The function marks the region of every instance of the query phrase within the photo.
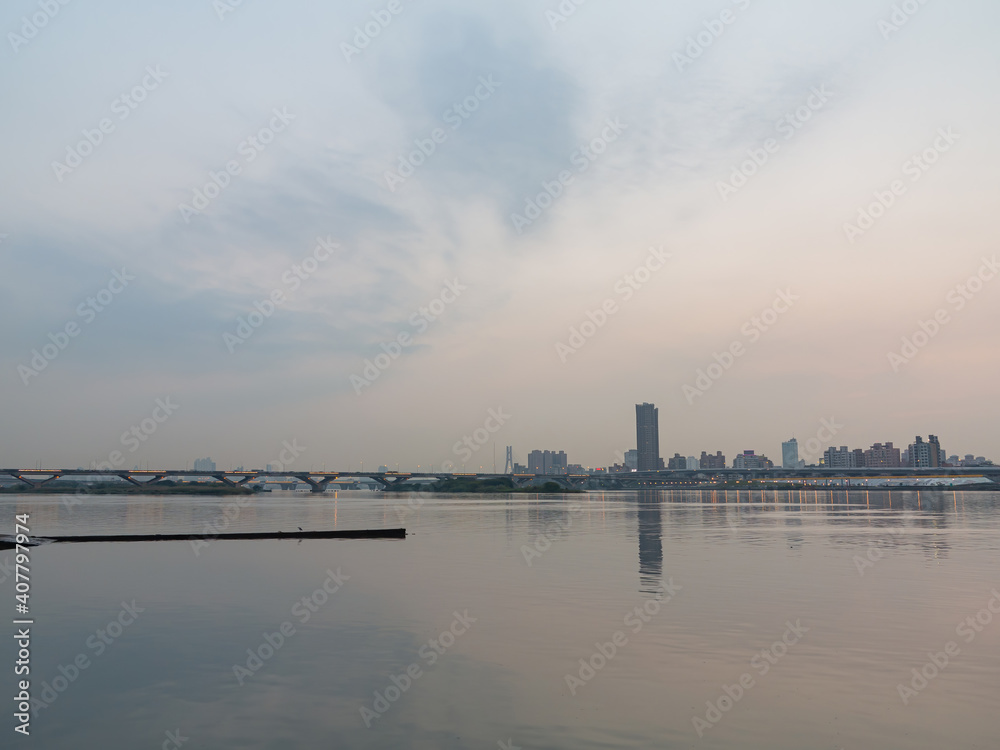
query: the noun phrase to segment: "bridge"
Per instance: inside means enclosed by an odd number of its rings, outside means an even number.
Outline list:
[[[418,485],[453,479],[485,480],[507,478],[520,487],[552,481],[564,488],[613,489],[643,489],[693,487],[730,482],[823,482],[850,485],[855,481],[898,480],[978,480],[991,483],[1000,489],[1000,466],[972,468],[950,467],[928,468],[827,469],[823,468],[789,469],[724,469],[680,470],[562,475],[431,472],[294,471],[237,470],[233,471],[61,469],[0,469],[0,477],[9,477],[35,489],[61,478],[76,477],[95,479],[115,477],[139,487],[151,485],[169,478],[192,480],[213,480],[231,487],[242,487],[256,481],[287,481],[292,479],[310,486],[312,492],[321,493],[339,482],[355,482],[365,478],[385,489],[395,489],[405,484]]]

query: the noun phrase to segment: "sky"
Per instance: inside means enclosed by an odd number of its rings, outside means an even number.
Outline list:
[[[779,460],[781,440],[861,447],[935,433],[947,452],[1000,458],[997,330],[1000,284],[996,235],[1000,5],[986,0],[906,2],[765,0],[463,3],[441,0],[342,3],[185,0],[151,3],[10,0],[0,12],[0,404],[0,467],[14,468],[91,466],[183,468],[208,455],[223,469],[278,463],[295,470],[464,467],[502,470],[507,444],[523,464],[532,449],[566,450],[572,463],[606,467],[635,445],[635,403],[657,404],[663,456],[754,450]]]

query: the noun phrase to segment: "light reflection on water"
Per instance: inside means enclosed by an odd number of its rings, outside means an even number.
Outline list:
[[[1000,495],[987,493],[747,492],[696,493],[675,491],[554,496],[415,496],[346,492],[335,497],[283,492],[254,496],[239,507],[235,498],[89,496],[76,506],[57,496],[0,496],[0,533],[13,531],[13,514],[28,512],[36,535],[201,532],[211,523],[228,531],[407,527],[406,541],[333,540],[241,542],[217,540],[196,553],[189,542],[45,546],[32,552],[35,695],[81,653],[91,662],[33,722],[33,742],[44,748],[159,747],[178,728],[191,748],[439,747],[494,748],[501,742],[524,748],[673,747],[752,748],[993,747],[1000,732],[995,683],[1000,660],[1000,622],[982,626],[970,643],[955,633],[961,621],[984,610],[1000,583],[995,563],[1000,541]],[[942,672],[904,706],[896,687],[951,640],[961,649]],[[133,600],[145,611],[99,654],[92,637]],[[745,674],[755,682],[699,739],[692,719],[705,716]],[[240,684],[233,670],[282,629],[292,634]],[[789,622],[808,630],[779,657],[759,657],[786,634]],[[400,684],[412,664],[420,672],[394,702],[378,704],[374,695]],[[605,665],[593,657],[619,634],[627,641]],[[315,596],[338,570],[347,579],[334,594]],[[456,614],[473,621],[443,649]],[[588,680],[580,679],[582,658],[601,665]],[[0,601],[13,602],[13,580],[0,583]],[[366,728],[361,708],[387,709]],[[9,643],[0,657],[12,665],[15,655]],[[669,602],[662,592],[672,583],[678,590]]]

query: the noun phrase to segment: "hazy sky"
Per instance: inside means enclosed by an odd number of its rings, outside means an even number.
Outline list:
[[[122,452],[122,465],[181,466],[208,454],[224,467],[276,463],[286,441],[301,448],[296,469],[462,464],[454,443],[498,427],[466,466],[503,466],[503,446],[512,444],[520,461],[534,448],[568,451],[571,462],[606,466],[635,444],[634,403],[658,404],[663,455],[755,449],[779,460],[781,439],[815,437],[827,419],[838,424],[833,444],[861,447],[935,432],[948,452],[1000,458],[997,325],[1000,309],[997,224],[1000,111],[1000,6],[989,0],[910,2],[765,0],[463,3],[444,0],[348,3],[183,0],[167,3],[9,1],[0,12],[0,165],[1,466],[78,466]]]

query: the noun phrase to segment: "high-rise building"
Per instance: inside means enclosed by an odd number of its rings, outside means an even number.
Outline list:
[[[210,458],[198,459],[194,461],[194,471],[216,471],[216,465],[214,461]]]
[[[563,451],[556,452],[547,450],[543,451],[536,450],[529,453],[528,464],[528,473],[539,475],[564,475],[568,473],[568,461],[566,453]]]
[[[624,465],[633,472],[638,469],[638,451],[633,449],[628,451],[624,455]]]
[[[637,465],[637,471],[655,471],[663,468],[659,450],[658,419],[658,410],[652,403],[636,404],[636,425],[638,458]]]
[[[686,457],[682,456],[679,453],[675,453],[674,457],[669,459],[667,468],[670,470],[686,470],[687,466],[687,461]]]
[[[936,468],[942,465],[944,452],[941,448],[937,436],[929,435],[926,443],[921,436],[917,436],[914,443],[910,445],[907,452],[908,458],[907,465],[916,468]]]
[[[708,454],[703,450],[701,456],[699,463],[700,464],[699,469],[723,469],[727,468],[727,460],[725,455],[720,451],[714,456]]]
[[[753,450],[748,450],[738,455],[734,458],[733,469],[769,469],[773,468],[773,462],[763,455],[756,455]]]
[[[864,453],[864,466],[868,468],[898,468],[902,466],[901,459],[900,450],[894,447],[893,442],[888,442],[884,444],[878,443],[873,444],[871,448]]]
[[[797,439],[793,438],[791,440],[782,443],[782,468],[787,469],[796,469],[799,465],[799,461],[798,444]]]
[[[839,448],[828,448],[824,453],[824,458],[823,465],[827,468],[833,468],[837,469],[848,468],[856,468],[856,458],[855,453],[846,446],[842,446]]]
[[[700,467],[698,457],[690,456],[686,460],[686,469],[690,471],[697,471]]]

